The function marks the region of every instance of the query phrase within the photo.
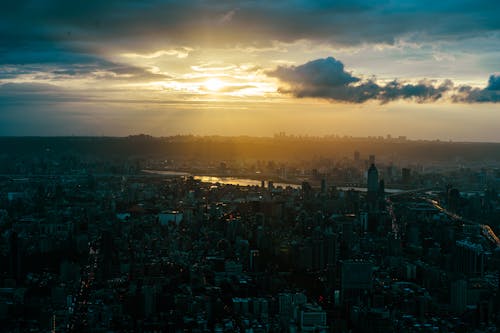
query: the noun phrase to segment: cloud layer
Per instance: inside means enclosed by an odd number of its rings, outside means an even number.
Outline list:
[[[455,102],[464,102],[468,103],[481,102],[500,102],[500,76],[491,75],[486,88],[482,89],[463,86],[456,88],[451,80],[446,80],[440,84],[427,80],[422,80],[416,84],[406,83],[396,80],[383,84],[377,83],[375,78],[363,80],[346,71],[342,62],[332,57],[314,60],[298,66],[280,66],[266,74],[278,78],[282,84],[278,91],[285,94],[290,94],[299,98],[309,97],[326,99],[334,101],[353,103],[361,103],[371,100],[375,100],[385,103],[401,99],[412,100],[420,103],[436,101],[445,97],[447,93],[451,93],[451,99]]]
[[[1,16],[4,27],[17,29],[2,29],[2,40],[22,42],[38,40],[64,40],[68,42],[113,41],[119,40],[125,43],[141,43],[140,39],[162,38],[171,42],[182,42],[203,43],[217,41],[242,43],[269,40],[289,41],[303,38],[332,40],[338,43],[355,44],[366,42],[392,42],[395,37],[416,31],[429,38],[447,40],[500,30],[500,23],[497,17],[500,7],[497,1],[479,0],[475,1],[463,0],[438,2],[429,0],[415,1],[366,1],[361,0],[321,1],[299,0],[288,1],[280,0],[270,2],[185,0],[181,1],[159,0],[146,1],[130,0],[89,0],[76,3],[62,0],[20,0],[4,4]]]
[[[450,41],[494,34],[500,32],[500,2],[487,0],[429,1],[377,1],[349,0],[333,1],[285,0],[255,2],[251,1],[161,0],[142,1],[136,0],[92,0],[73,2],[62,0],[20,0],[3,4],[0,14],[0,64],[19,64],[60,61],[76,63],[88,62],[88,54],[102,54],[114,50],[137,52],[141,50],[149,52],[170,46],[177,47],[200,47],[217,45],[264,46],[274,41],[291,42],[305,39],[340,45],[359,45],[365,43],[393,44],[397,40],[410,35],[418,41]]]
[[[500,2],[485,0],[459,0],[451,2],[424,1],[382,1],[376,2],[364,0],[319,1],[299,0],[288,1],[280,0],[270,2],[186,0],[182,1],[164,0],[141,1],[137,0],[94,0],[71,2],[60,0],[20,0],[3,4],[0,16],[0,65],[10,66],[9,76],[26,73],[34,65],[52,67],[60,73],[74,69],[66,67],[80,67],[74,73],[81,72],[83,67],[106,71],[121,64],[110,64],[110,55],[119,53],[141,59],[152,59],[166,55],[181,58],[187,57],[192,50],[205,47],[218,47],[248,50],[252,49],[263,50],[273,47],[278,42],[288,43],[305,40],[320,44],[349,47],[370,44],[393,45],[402,39],[409,39],[416,44],[427,41],[442,43],[453,42],[489,36],[493,40],[492,45],[500,45]],[[144,79],[149,73],[139,74],[135,68],[117,77],[140,77]],[[366,85],[359,88],[367,95],[375,87]],[[411,94],[412,87],[405,87],[406,93]]]

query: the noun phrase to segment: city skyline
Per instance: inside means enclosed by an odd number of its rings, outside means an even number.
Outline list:
[[[193,1],[107,2],[89,1],[76,5],[56,0],[48,1],[20,1],[7,5],[0,15],[2,22],[0,54],[0,136],[47,135],[98,135],[121,136],[140,133],[162,136],[181,134],[270,136],[279,132],[302,135],[403,136],[413,139],[429,139],[500,142],[500,68],[500,24],[497,19],[500,6],[489,1],[430,2],[386,2],[374,4],[367,1],[315,2],[217,2]]]

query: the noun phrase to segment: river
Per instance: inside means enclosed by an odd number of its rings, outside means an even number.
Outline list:
[[[164,170],[141,170],[144,172],[155,174],[163,175],[168,177],[187,176],[192,176],[196,180],[200,180],[201,182],[210,183],[217,184],[215,183],[223,184],[245,186],[261,186],[261,181],[253,179],[236,177],[209,176],[203,175],[194,175],[187,172],[174,171]],[[291,187],[296,189],[301,188],[301,184],[297,184],[282,182],[273,182],[275,187]],[[337,189],[345,191],[352,189],[358,191],[362,192],[366,192],[368,190],[364,187],[337,187]],[[387,193],[398,193],[403,192],[403,190],[386,188],[385,191]],[[265,185],[269,184],[266,180]]]

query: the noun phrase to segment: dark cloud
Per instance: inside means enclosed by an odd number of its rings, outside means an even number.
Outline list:
[[[453,98],[453,102],[474,103],[496,103],[500,102],[500,75],[491,75],[485,88],[474,88],[470,86],[460,86]]]
[[[300,98],[305,97],[322,98],[337,101],[355,103],[362,103],[369,100],[377,100],[384,103],[400,99],[411,99],[420,103],[425,102],[435,101],[443,97],[443,94],[453,88],[453,83],[448,81],[436,86],[433,82],[424,80],[416,84],[405,83],[395,80],[383,85],[378,84],[374,79],[363,81],[345,70],[341,62],[332,57],[314,60],[299,66],[279,67],[267,73],[270,76],[278,78],[285,85],[279,88],[279,92],[288,93]]]
[[[80,76],[119,80],[164,80],[164,75],[152,73],[146,69],[115,64],[105,59],[107,55],[119,52],[149,52],[168,48],[213,46],[218,47],[264,47],[276,41],[290,42],[302,39],[349,45],[368,43],[391,43],[410,34],[418,40],[446,41],[490,34],[500,31],[500,2],[484,0],[443,2],[424,0],[418,2],[392,1],[387,0],[376,2],[365,0],[316,1],[302,0],[251,1],[165,0],[106,0],[69,1],[65,0],[16,0],[1,5],[0,18],[0,79],[11,79],[24,74],[31,74],[41,79],[51,79],[50,75],[63,78]],[[295,92],[304,95],[326,95],[336,99],[358,102],[373,98],[390,101],[395,96],[399,98],[431,99],[438,97],[442,89],[425,83],[416,86],[394,83],[382,95],[376,82],[362,82],[345,71],[341,62],[326,64],[320,62],[308,66],[310,71],[328,66],[329,73],[320,71],[314,77],[300,71],[276,73],[286,81],[297,82],[301,79],[314,80]],[[481,93],[483,100],[495,94]],[[327,80],[340,80],[334,83]]]
[[[150,49],[167,45],[254,45],[265,44],[275,40],[288,42],[300,39],[318,40],[351,45],[363,43],[390,43],[407,34],[418,33],[418,38],[436,40],[452,40],[476,36],[500,31],[500,2],[487,0],[429,1],[372,1],[364,0],[318,1],[300,0],[255,1],[161,0],[142,1],[136,0],[90,0],[84,1],[50,0],[19,0],[3,6],[0,15],[0,51],[24,53],[18,61],[34,61],[32,58],[57,57],[59,53],[99,53],[110,48],[126,50]],[[6,59],[0,56],[0,61],[6,64]]]
[[[83,77],[104,79],[113,80],[128,80],[136,82],[143,80],[151,80],[153,79],[160,80],[169,78],[169,76],[162,74],[153,73],[144,68],[134,66],[119,64],[108,62],[103,62],[98,65],[82,65],[70,66],[66,68],[54,70],[51,73],[58,77],[76,77],[80,76]]]
[[[133,81],[164,80],[170,78],[168,75],[152,72],[146,68],[112,62],[98,57],[88,57],[84,59],[78,56],[71,59],[75,62],[70,61],[66,58],[64,62],[60,62],[17,64],[17,63],[5,65],[0,67],[0,79],[12,79],[24,75],[29,75],[33,78],[39,80],[53,80],[69,78],[101,79],[127,81]]]
[[[416,40],[451,41],[473,37],[495,36],[500,30],[500,2],[487,0],[430,1],[396,1],[384,0],[376,2],[367,0],[314,1],[306,0],[247,1],[171,0],[95,0],[79,1],[55,0],[17,0],[4,3],[0,12],[0,79],[11,79],[24,74],[61,77],[93,77],[121,80],[138,80],[165,79],[164,75],[152,73],[146,69],[108,62],[105,55],[117,51],[148,52],[168,47],[197,46],[262,46],[277,41],[291,42],[302,39],[352,45],[367,43],[392,43],[399,38],[412,34]],[[387,102],[398,99],[413,99],[419,102],[438,100],[451,88],[450,84],[436,86],[433,82],[423,81],[415,85],[397,81],[382,85],[373,80],[362,80],[345,70],[342,63],[331,57],[294,68],[280,67],[271,74],[289,85],[279,90],[300,97],[318,97],[357,103],[372,99]],[[498,101],[498,76],[492,76],[486,89],[464,87],[452,98],[457,101]]]
[[[332,57],[314,60],[302,65],[291,68],[281,66],[276,69],[272,74],[284,81],[295,85],[299,85],[321,87],[335,87],[347,85],[351,83],[357,82],[361,79],[352,76],[351,73],[345,72],[343,63]]]
[[[8,111],[7,106],[14,105],[21,105],[30,106],[29,109],[36,108],[42,104],[60,108],[68,103],[77,103],[82,104],[89,103],[95,106],[102,104],[117,104],[121,105],[132,104],[144,105],[149,104],[168,105],[181,104],[200,105],[204,103],[203,101],[189,101],[189,103],[183,100],[169,99],[152,99],[145,96],[139,97],[132,95],[124,97],[122,89],[80,89],[69,88],[58,85],[43,83],[5,83],[0,85],[0,113]],[[241,86],[240,89],[250,88],[253,86]],[[229,90],[228,88],[228,92],[235,91],[238,89]],[[68,108],[65,112],[69,112],[72,108]]]
[[[423,80],[416,84],[401,83],[395,80],[383,86],[379,86],[379,94],[375,97],[383,102],[388,102],[400,99],[412,99],[420,103],[436,101],[442,98],[443,94],[453,89],[453,85],[452,81],[448,80],[441,84],[436,86],[430,81]]]
[[[494,91],[500,91],[500,75],[491,75],[488,81],[488,85],[486,88],[487,90]]]

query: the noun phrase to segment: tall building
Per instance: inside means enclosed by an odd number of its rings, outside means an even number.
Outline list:
[[[384,199],[385,193],[385,183],[383,179],[379,181],[379,185],[378,190],[379,197],[380,199]]]
[[[306,304],[301,307],[299,314],[298,321],[302,332],[312,332],[326,329],[326,312],[322,310],[322,308],[318,306],[314,306],[310,304]]]
[[[452,311],[461,314],[466,310],[467,302],[467,282],[462,279],[451,283],[450,294],[450,302]]]
[[[278,295],[279,315],[290,318],[294,315],[294,311],[296,307],[306,304],[308,298],[302,293],[281,293]]]
[[[341,297],[343,302],[350,300],[358,300],[363,297],[364,294],[371,291],[372,287],[372,281],[373,265],[370,261],[356,260],[347,260],[342,262],[341,269]]]
[[[481,244],[473,243],[468,240],[461,240],[456,242],[454,254],[455,264],[457,272],[462,273],[468,276],[484,276],[486,257],[485,252]]]
[[[367,188],[369,192],[377,192],[379,183],[378,171],[374,164],[371,164],[371,165],[368,170],[367,179]]]
[[[367,175],[367,200],[368,208],[369,212],[373,212],[377,211],[377,205],[379,189],[379,180],[378,171],[374,164],[372,164],[368,170]]]

